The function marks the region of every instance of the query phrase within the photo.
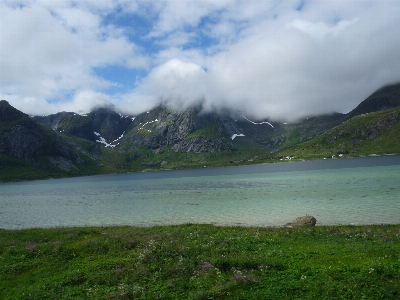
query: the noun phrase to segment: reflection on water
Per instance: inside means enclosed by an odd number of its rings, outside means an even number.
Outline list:
[[[388,157],[274,164],[225,168],[96,176],[79,178],[18,183],[0,185],[0,228],[15,228],[96,225],[137,225],[141,226],[189,223],[209,223],[219,225],[267,226],[282,225],[301,215],[313,215],[318,220],[317,224],[353,224],[400,223],[400,156]]]

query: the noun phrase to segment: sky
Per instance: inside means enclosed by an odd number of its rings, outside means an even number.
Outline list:
[[[62,111],[85,113],[99,107],[107,106],[127,115],[134,115],[147,111],[162,103],[180,111],[198,104],[206,111],[218,111],[233,110],[253,119],[292,121],[309,116],[333,112],[348,112],[379,88],[387,84],[400,82],[400,0],[200,0],[0,0],[0,97],[21,111],[33,115],[45,115]]]

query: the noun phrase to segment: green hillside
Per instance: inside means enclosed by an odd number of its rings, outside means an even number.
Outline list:
[[[280,156],[295,156],[298,158],[320,158],[337,156],[341,154],[347,156],[353,156],[377,154],[388,154],[400,152],[400,106],[396,108],[357,116],[350,119],[338,126],[324,133],[309,141],[286,149],[277,153]]]

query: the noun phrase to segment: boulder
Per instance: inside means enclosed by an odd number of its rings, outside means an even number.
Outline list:
[[[313,216],[307,216],[309,215],[305,216],[299,217],[294,220],[291,222],[286,224],[286,226],[293,226],[291,227],[298,226],[315,226],[317,221]]]

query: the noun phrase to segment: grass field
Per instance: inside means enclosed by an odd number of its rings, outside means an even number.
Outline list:
[[[0,230],[0,299],[400,299],[400,225],[340,226],[330,226],[278,228],[217,227],[210,225],[199,225],[188,224],[176,226],[142,227],[97,227],[9,230]]]

